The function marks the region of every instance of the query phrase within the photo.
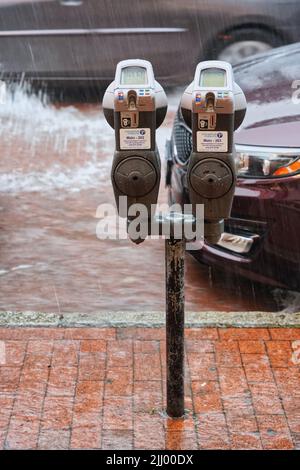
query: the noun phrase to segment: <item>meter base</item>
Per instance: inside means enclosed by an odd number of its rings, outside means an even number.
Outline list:
[[[217,244],[221,238],[221,237],[224,232],[224,219],[223,219],[215,221],[211,221],[205,220],[204,229],[204,238],[207,243],[212,244]]]
[[[197,237],[196,224],[197,222],[195,218],[192,214],[186,214],[178,212],[171,212],[164,215],[159,214],[149,218],[127,217],[127,232],[131,241],[137,244],[142,243],[149,236],[164,237],[167,239],[183,240],[190,242],[196,241]],[[139,232],[136,231],[137,226],[139,226]]]

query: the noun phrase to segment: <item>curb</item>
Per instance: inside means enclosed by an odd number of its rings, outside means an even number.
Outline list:
[[[165,312],[151,311],[141,313],[135,312],[124,311],[84,313],[68,313],[62,314],[54,313],[32,312],[18,312],[9,311],[5,312],[0,312],[0,327],[112,327],[161,327],[165,325]],[[186,312],[185,326],[190,327],[235,327],[239,328],[244,327],[267,327],[300,328],[300,312],[295,313],[277,312],[226,312],[205,311],[201,312]]]

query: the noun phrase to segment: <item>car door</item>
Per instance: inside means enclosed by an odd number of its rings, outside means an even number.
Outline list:
[[[0,0],[0,72],[15,73],[42,78],[83,78],[112,79],[117,62],[125,58],[142,58],[152,61],[157,78],[166,83],[182,82],[192,78],[195,65],[201,56],[206,34],[205,23],[211,24],[207,19],[208,0],[150,0]]]
[[[182,8],[177,8],[182,0],[86,0],[86,10],[90,19],[90,25],[93,31],[90,37],[90,47],[88,54],[92,61],[87,61],[90,71],[104,78],[111,79],[118,61],[127,58],[138,58],[151,60],[157,78],[162,79],[186,74],[186,68],[184,62],[189,52],[188,44],[191,44],[191,31],[189,14]],[[179,67],[179,57],[182,65]]]
[[[90,19],[85,8],[87,0],[1,0],[0,5],[0,67],[2,72],[23,73],[28,76],[35,76],[39,78],[48,77],[67,76],[74,77],[83,73],[85,69],[85,63],[81,59],[83,54],[87,54],[89,49],[89,39]]]

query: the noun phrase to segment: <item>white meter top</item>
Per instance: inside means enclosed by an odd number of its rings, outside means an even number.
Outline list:
[[[115,88],[150,88],[155,89],[155,83],[154,74],[153,70],[152,65],[149,61],[138,59],[130,59],[119,62],[116,69],[115,80]]]
[[[197,66],[193,82],[187,87],[182,96],[181,103],[181,108],[195,112],[200,112],[203,105],[203,98],[205,94],[211,92],[215,95],[217,102],[218,112],[223,113],[228,112],[229,103],[231,96],[234,100],[234,112],[245,112],[247,106],[245,96],[242,90],[234,81],[234,76],[232,67],[230,63],[222,61],[202,61]]]
[[[213,89],[211,90],[233,91],[233,73],[231,64],[227,62],[221,61],[205,61],[198,64],[195,72],[194,83],[193,91],[200,90],[198,91]]]
[[[119,62],[117,65],[115,77],[114,81],[108,87],[103,98],[103,109],[113,109],[116,111],[121,111],[125,109],[128,95],[133,91],[137,97],[137,101],[139,105],[140,111],[149,111],[167,107],[167,99],[164,91],[160,84],[155,80],[152,65],[149,61],[138,59],[130,59]]]

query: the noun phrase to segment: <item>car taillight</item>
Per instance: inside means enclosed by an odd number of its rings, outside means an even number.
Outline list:
[[[273,178],[294,175],[300,172],[300,149],[296,148],[263,147],[236,145],[236,156],[237,172],[239,177],[250,178]]]

